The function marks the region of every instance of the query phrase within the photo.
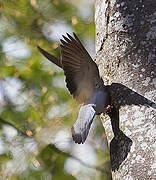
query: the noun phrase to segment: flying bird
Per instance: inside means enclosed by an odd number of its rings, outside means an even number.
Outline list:
[[[82,143],[83,144],[88,136],[89,130],[95,116],[107,111],[108,106],[109,108],[110,102],[109,87],[104,85],[102,78],[100,77],[98,67],[82,44],[81,42],[75,33],[73,33],[73,37],[67,33],[67,37],[63,35],[61,40],[61,59],[58,59],[54,56],[50,54],[38,46],[39,51],[48,59],[53,63],[62,68],[66,77],[66,85],[68,89],[73,96],[77,101],[78,103],[82,104],[79,111],[77,119],[71,130],[73,139],[78,144]]]

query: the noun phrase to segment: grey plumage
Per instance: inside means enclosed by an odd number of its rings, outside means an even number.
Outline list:
[[[92,108],[96,105],[92,104],[89,104],[81,106],[81,108],[80,108],[77,121],[75,123],[72,128],[72,136],[74,140],[78,143],[84,143],[86,139],[92,122],[94,117],[96,114],[96,112],[94,108]]]
[[[105,107],[106,108],[109,103],[109,92],[107,86],[104,86],[104,82],[100,77],[98,68],[96,64],[92,59],[78,38],[75,33],[73,33],[74,37],[67,34],[68,37],[63,36],[64,40],[60,40],[62,44],[60,45],[61,49],[61,60],[58,60],[57,58],[43,50],[42,48],[38,47],[39,51],[52,62],[62,68],[66,77],[66,85],[68,89],[73,96],[77,101],[79,103],[83,103],[79,111],[78,118],[72,128],[72,134],[73,140],[77,143],[84,143],[87,137],[93,119],[96,114],[100,114],[106,111]]]

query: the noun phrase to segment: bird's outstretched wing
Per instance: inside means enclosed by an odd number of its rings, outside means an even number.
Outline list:
[[[72,129],[72,134],[73,140],[77,143],[84,143],[87,137],[91,124],[96,113],[97,113],[94,107],[95,105],[95,101],[93,97],[94,92],[101,91],[102,91],[104,86],[103,81],[100,77],[98,68],[96,64],[92,59],[74,32],[73,34],[74,38],[68,34],[67,35],[68,37],[63,36],[64,40],[62,39],[60,40],[62,44],[61,45],[61,60],[58,60],[55,56],[51,55],[39,47],[38,48],[40,52],[52,62],[62,68],[63,68],[65,76],[66,76],[66,83],[67,87],[70,92],[79,103],[84,103],[84,104],[80,109],[77,121],[76,122],[73,126]]]
[[[38,46],[39,51],[48,59],[55,64],[61,68],[63,68],[66,78],[67,87],[70,92],[74,97],[80,103],[86,102],[91,96],[94,88],[98,88],[103,85],[103,82],[101,78],[100,80],[99,72],[98,68],[96,64],[92,59],[89,54],[83,46],[81,42],[78,38],[75,33],[73,33],[74,37],[73,37],[68,34],[67,33],[68,37],[63,36],[64,40],[61,40],[62,45],[61,46],[61,52],[62,58],[61,60],[50,54]]]
[[[80,106],[82,107],[80,108],[77,121],[75,123],[72,128],[72,134],[73,140],[76,141],[74,142],[79,144],[81,143],[83,144],[84,143],[86,139],[92,122],[94,117],[96,114],[96,112],[94,108],[92,107],[95,105],[91,104],[87,104],[87,105]]]
[[[67,35],[68,37],[63,36],[64,40],[61,39],[61,50],[62,60],[61,58],[62,65],[66,78],[67,87],[70,92],[78,102],[82,103],[87,101],[91,96],[93,91],[96,87],[98,88],[103,85],[103,81],[100,79],[99,72],[98,68],[96,64],[92,59],[78,38],[75,33],[73,33],[74,37],[73,37],[68,34]]]
[[[53,63],[60,67],[61,68],[62,68],[62,64],[61,61],[54,56],[50,54],[41,48],[42,47],[37,46],[38,50],[48,59]]]

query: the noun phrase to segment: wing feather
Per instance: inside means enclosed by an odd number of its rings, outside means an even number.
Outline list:
[[[42,48],[38,46],[39,47],[37,47],[40,52],[48,59],[56,65],[60,67],[61,69],[62,67],[62,65],[61,61],[54,56],[50,54],[44,50]]]
[[[68,37],[63,36],[64,40],[62,39],[60,40],[62,44],[61,45],[62,66],[66,77],[66,81],[67,87],[72,95],[76,98],[77,101],[81,103],[85,102],[90,98],[94,88],[95,88],[95,81],[103,85],[101,80],[99,74],[98,68],[95,62],[94,62],[89,54],[83,46],[81,42],[78,38],[74,32],[74,37],[70,36],[72,35],[67,34]]]
[[[91,125],[93,121],[94,117],[96,114],[96,112],[94,108],[92,107],[95,105],[91,104],[87,104],[87,105],[80,106],[82,107],[80,108],[77,121],[75,123],[72,128],[72,135],[73,139],[75,142],[76,143],[81,144],[79,143],[84,143],[88,135],[90,128]]]

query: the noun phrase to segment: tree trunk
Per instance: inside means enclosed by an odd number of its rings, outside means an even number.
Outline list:
[[[96,62],[99,67],[101,75],[105,83],[111,85],[110,88],[113,106],[119,110],[120,128],[126,136],[116,138],[116,146],[113,140],[111,146],[112,174],[113,179],[125,180],[145,180],[149,179],[152,180],[156,179],[156,144],[155,140],[156,134],[156,128],[155,124],[156,116],[156,105],[154,102],[156,99],[155,95],[156,93],[156,55],[155,51],[156,27],[156,3],[152,0],[139,1],[133,0],[129,1],[123,0],[96,0],[96,10],[95,14],[96,32]],[[107,135],[108,141],[110,143],[114,135],[110,120],[107,115],[102,115],[101,119]],[[124,143],[124,138],[127,138]],[[127,140],[128,145],[125,144]]]

